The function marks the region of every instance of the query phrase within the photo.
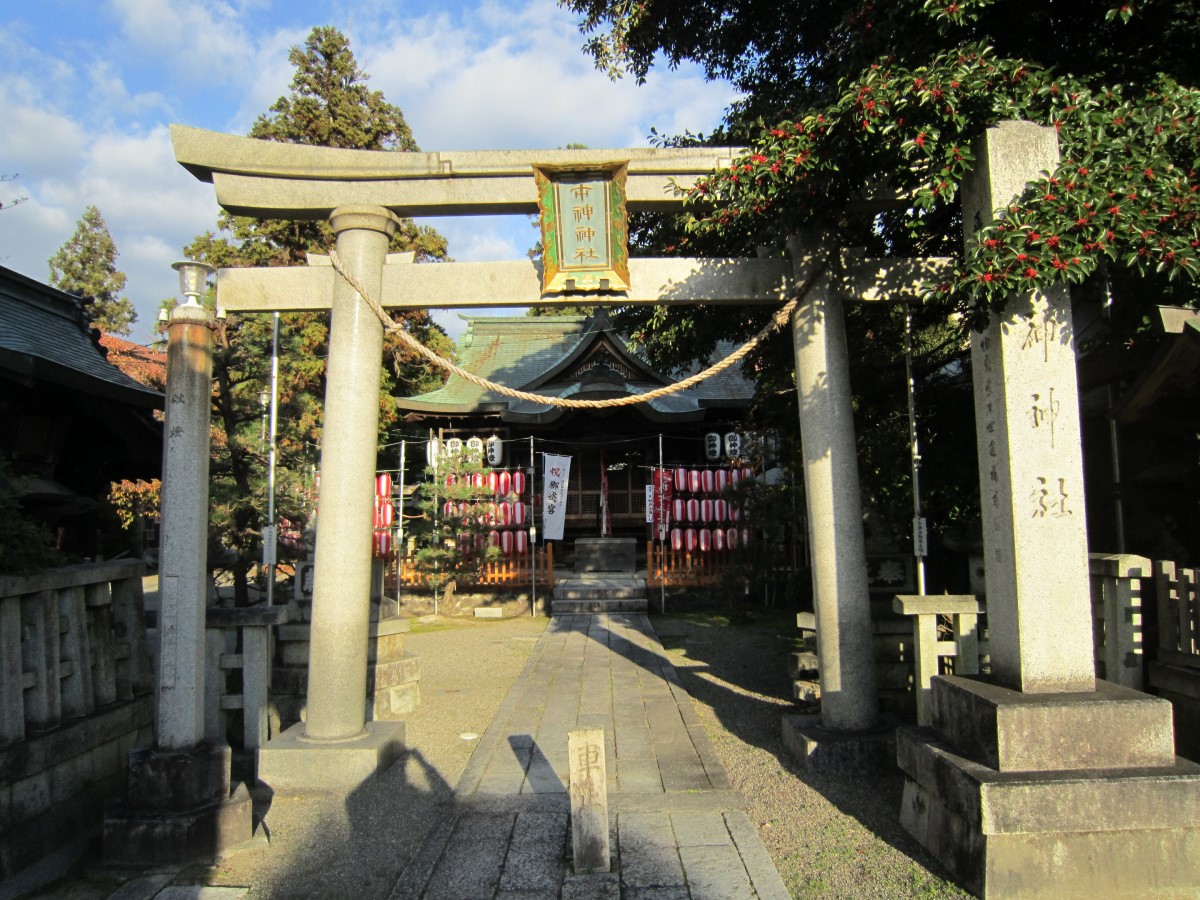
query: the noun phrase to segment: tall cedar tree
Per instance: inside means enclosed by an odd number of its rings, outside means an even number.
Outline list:
[[[212,524],[215,539],[238,554],[233,568],[237,603],[246,601],[246,571],[261,555],[261,537],[266,503],[265,396],[269,387],[272,319],[271,315],[231,315],[218,329],[214,368],[214,434],[212,472]],[[400,109],[367,87],[368,76],[359,68],[346,37],[333,27],[318,27],[288,55],[295,70],[289,95],[279,98],[248,132],[251,138],[351,149],[403,151],[419,150]],[[313,472],[318,458],[328,337],[327,313],[281,315],[277,514],[302,527],[311,509]],[[267,220],[221,214],[219,232],[200,235],[184,249],[186,255],[218,267],[305,266],[307,252],[326,252],[336,244],[328,222]],[[421,393],[441,385],[442,377],[391,335],[385,339],[380,407],[381,439],[397,419],[391,397]],[[438,232],[405,219],[392,242],[391,252],[415,251],[418,263],[445,259],[447,242]],[[425,311],[393,314],[414,337],[446,356],[452,354],[452,343]]]
[[[1193,2],[1158,0],[1120,6],[1088,0],[905,0],[884,4],[847,0],[783,4],[773,9],[771,28],[761,28],[761,11],[744,0],[703,0],[683,5],[654,0],[559,0],[576,14],[598,67],[615,77],[626,72],[642,80],[655,60],[698,62],[711,78],[728,78],[743,94],[714,135],[659,138],[666,144],[729,143],[748,146],[745,156],[697,185],[680,217],[639,217],[630,238],[641,254],[753,255],[755,246],[780,247],[788,233],[811,226],[832,230],[843,246],[865,246],[872,255],[958,257],[960,266],[944,283],[930,284],[923,302],[913,309],[926,510],[934,528],[968,522],[977,516],[977,484],[971,404],[964,336],[955,323],[971,323],[1014,291],[1055,282],[1068,284],[1077,303],[1112,301],[1112,313],[1089,338],[1115,350],[1143,342],[1146,304],[1197,305],[1200,244],[1196,163],[1200,126],[1200,22]],[[851,305],[846,311],[863,488],[904,534],[911,515],[903,356],[904,310]],[[974,162],[968,149],[972,139],[994,123],[1021,117],[1058,129],[1063,165],[1032,186],[1003,220],[983,224],[979,250],[964,258],[957,189]],[[745,338],[763,325],[764,314],[747,308],[627,310],[619,319],[662,365],[705,357],[720,339]],[[790,339],[783,334],[746,360],[745,372],[760,383],[761,414],[797,440]],[[851,212],[881,187],[908,195],[910,202],[868,218]]]
[[[126,275],[115,268],[118,252],[115,243],[98,208],[89,205],[78,222],[74,233],[49,260],[51,285],[81,298],[85,316],[91,325],[107,333],[128,336],[131,324],[138,319],[132,302],[121,295],[126,283]]]

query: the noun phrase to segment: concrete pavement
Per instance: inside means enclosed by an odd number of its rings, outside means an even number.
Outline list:
[[[688,697],[645,614],[555,615],[474,752],[455,789],[455,799],[402,874],[390,896],[402,898],[564,898],[625,898],[629,900],[785,898],[789,895],[711,747]],[[612,872],[578,876],[572,870],[569,834],[567,734],[571,729],[598,726],[605,729]]]

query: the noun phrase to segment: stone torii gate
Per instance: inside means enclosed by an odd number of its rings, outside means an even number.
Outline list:
[[[933,730],[901,730],[897,758],[907,777],[902,820],[960,879],[985,896],[1064,892],[1076,895],[1178,896],[1195,892],[1200,875],[1200,768],[1174,760],[1170,704],[1094,679],[1076,373],[1069,295],[1062,289],[1019,296],[972,340],[992,678],[934,677],[931,693]],[[530,262],[416,265],[385,253],[397,216],[536,212],[537,196],[531,165],[581,166],[627,160],[630,209],[666,209],[680,202],[669,182],[686,185],[734,157],[733,149],[439,153],[387,153],[325,149],[250,140],[174,126],[176,158],[199,178],[214,183],[219,203],[235,215],[331,220],[338,254],[350,274],[387,307],[522,306],[546,303],[535,266]],[[792,319],[821,660],[822,724],[829,732],[866,737],[877,720],[866,571],[841,306],[843,299],[897,298],[927,264],[829,266],[835,248],[819,237],[791,241],[792,260],[630,260],[630,290],[613,303],[780,303],[792,292],[804,291]],[[274,754],[276,786],[352,785],[389,762],[399,737],[391,723],[365,723],[371,502],[382,325],[343,278],[318,259],[307,269],[222,270],[217,281],[222,305],[237,310],[332,309],[321,505],[314,588],[308,720],[260,749],[260,763]],[[1055,130],[1014,121],[991,129],[979,140],[977,170],[964,188],[964,217],[972,233],[1059,159]]]
[[[218,202],[233,215],[330,220],[343,267],[386,308],[515,307],[557,302],[543,294],[537,265],[529,261],[412,265],[412,255],[386,253],[398,217],[456,214],[527,214],[539,211],[533,164],[570,169],[627,160],[627,204],[630,211],[677,209],[682,200],[671,185],[687,185],[733,159],[734,148],[407,153],[345,150],[266,142],[172,125],[177,160],[200,179],[214,184]],[[220,270],[218,300],[227,311],[332,310],[322,460],[321,523],[317,533],[307,719],[259,749],[260,770],[270,771],[273,788],[352,785],[389,764],[403,738],[402,723],[365,722],[371,519],[382,324],[325,257],[316,256],[308,267]],[[873,728],[877,716],[863,532],[841,304],[843,296],[865,300],[909,296],[924,264],[893,260],[828,267],[830,248],[819,241],[794,242],[790,259],[629,259],[629,291],[613,296],[589,296],[589,301],[628,304],[782,304],[800,283],[809,287],[792,320],[814,570],[814,592],[820,628],[822,724],[833,733],[856,734]]]

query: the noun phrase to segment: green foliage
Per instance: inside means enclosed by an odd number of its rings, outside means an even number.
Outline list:
[[[488,535],[495,528],[496,500],[483,484],[482,476],[490,469],[479,459],[473,459],[465,452],[456,457],[442,459],[437,470],[427,469],[425,481],[416,491],[417,506],[423,514],[410,529],[418,547],[415,557],[416,570],[426,576],[435,589],[458,577],[473,582],[486,565],[501,558],[500,550],[487,542]]]
[[[126,285],[126,275],[116,269],[117,249],[98,207],[88,206],[78,222],[74,233],[49,260],[51,285],[82,298],[86,319],[103,332],[127,336],[137,316],[130,299],[120,296]]]
[[[0,574],[13,575],[24,575],[52,566],[65,564],[67,560],[54,548],[52,535],[47,527],[27,514],[20,502],[20,480],[12,477],[7,459],[0,458]]]
[[[231,315],[218,325],[214,369],[214,453],[212,467],[213,526],[221,543],[238,551],[243,572],[234,571],[239,593],[243,590],[245,568],[260,555],[266,488],[267,446],[263,439],[264,394],[269,388],[273,316]],[[260,139],[349,149],[414,151],[418,149],[400,109],[386,102],[380,91],[370,91],[345,37],[334,28],[319,27],[288,55],[295,69],[289,92],[258,118],[248,135]],[[276,508],[281,516],[302,524],[311,508],[313,475],[320,440],[329,319],[326,313],[281,314]],[[307,253],[325,253],[336,244],[329,222],[256,219],[221,214],[217,231],[199,235],[183,252],[219,268],[305,265]],[[380,441],[397,422],[392,397],[422,393],[442,385],[443,377],[391,333],[385,337],[380,404]],[[390,245],[390,252],[414,251],[418,264],[446,259],[446,239],[434,230],[404,219]],[[452,341],[424,310],[395,313],[392,318],[425,345],[447,357],[453,354]]]
[[[693,207],[701,211],[692,228],[743,231],[753,240],[778,240],[783,232],[831,220],[831,212],[863,197],[872,174],[913,198],[901,225],[914,233],[927,228],[927,218],[956,204],[960,184],[975,165],[969,143],[982,129],[1004,119],[1023,119],[1056,127],[1063,159],[1057,170],[1032,183],[1021,197],[990,222],[972,223],[979,240],[951,278],[928,288],[929,295],[946,294],[965,312],[999,308],[1014,290],[1057,283],[1081,283],[1104,265],[1142,276],[1155,272],[1194,279],[1200,235],[1196,196],[1200,186],[1195,169],[1200,91],[1162,80],[1146,92],[1118,85],[1093,91],[1080,81],[1017,60],[996,58],[987,47],[975,46],[939,54],[927,67],[903,68],[877,63],[848,85],[836,102],[796,120],[784,120],[767,129],[731,168],[699,182],[692,190]]]

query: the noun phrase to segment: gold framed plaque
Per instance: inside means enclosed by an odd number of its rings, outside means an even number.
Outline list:
[[[627,161],[593,166],[575,167],[533,165],[538,194],[543,252],[542,293],[583,293],[628,291],[629,287],[628,256],[628,222],[626,208]]]

